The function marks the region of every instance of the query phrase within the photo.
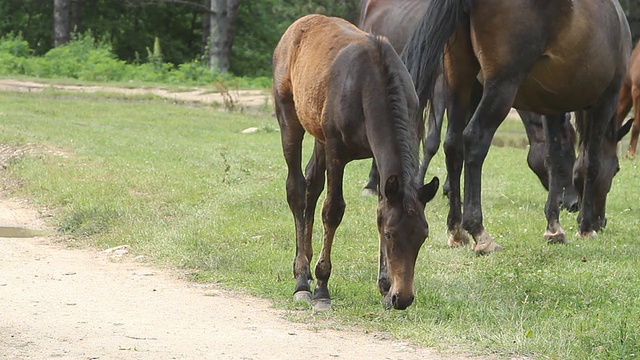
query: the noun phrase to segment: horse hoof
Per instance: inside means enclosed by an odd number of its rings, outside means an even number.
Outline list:
[[[474,245],[473,250],[475,252],[480,255],[486,255],[495,252],[503,250],[503,248],[498,244],[492,241],[488,243],[478,243]]]
[[[450,232],[450,233],[447,244],[450,247],[462,247],[467,245],[471,242],[470,241],[468,234],[458,227],[457,228]]]
[[[450,236],[447,243],[448,246],[453,248],[456,247],[462,247],[466,246],[469,242],[469,239],[464,237],[460,237]]]
[[[494,242],[491,236],[487,232],[483,230],[483,232],[477,237],[472,249],[474,251],[478,254],[483,255],[490,254],[490,253],[503,250],[503,249],[498,243]]]
[[[329,299],[316,299],[311,301],[312,307],[314,311],[319,312],[330,311],[331,309],[331,300]]]
[[[597,235],[596,231],[592,230],[587,232],[581,233],[583,232],[578,232],[576,235],[576,237],[581,238],[593,238],[597,237]]]
[[[568,244],[565,233],[564,232],[560,232],[552,233],[548,231],[544,233],[544,237],[547,242],[551,244],[556,244],[560,243],[564,244]]]
[[[365,188],[364,188],[361,194],[363,196],[375,196],[377,195],[377,191],[373,189]]]
[[[311,303],[311,292],[307,291],[299,291],[293,294],[295,295],[293,297],[295,302],[296,301]]]

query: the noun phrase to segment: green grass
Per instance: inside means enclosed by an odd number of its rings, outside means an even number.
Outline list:
[[[291,319],[325,326],[383,331],[427,346],[468,348],[471,353],[558,359],[630,359],[640,356],[640,244],[637,240],[640,216],[637,161],[623,160],[608,200],[608,228],[592,240],[570,238],[570,245],[547,245],[542,237],[545,227],[543,209],[546,193],[526,164],[526,148],[492,147],[485,164],[483,178],[484,226],[506,250],[489,256],[476,256],[469,248],[447,249],[445,227],[448,202],[438,195],[426,208],[431,234],[421,251],[416,271],[416,302],[406,311],[383,310],[375,282],[377,269],[377,233],[375,225],[376,198],[359,196],[368,172],[369,160],[350,164],[345,175],[346,214],[336,236],[330,285],[334,300],[332,313],[316,314],[293,303],[291,267],[294,253],[293,221],[286,202],[284,183],[286,172],[275,119],[267,113],[252,116],[219,112],[210,107],[151,101],[115,101],[94,96],[68,97],[47,93],[0,93],[0,144],[19,146],[28,144],[38,151],[10,160],[2,174],[12,195],[31,198],[40,207],[53,209],[50,222],[80,245],[102,248],[128,244],[135,255],[144,255],[158,266],[182,268],[196,281],[215,282],[273,300],[276,307],[286,308]],[[569,235],[576,233],[575,214],[561,213],[561,222]],[[442,153],[435,158],[429,173],[445,179]],[[314,245],[317,254],[321,237],[320,226],[316,226]],[[240,134],[246,127],[259,127],[258,133]],[[518,124],[510,120],[499,134]]]

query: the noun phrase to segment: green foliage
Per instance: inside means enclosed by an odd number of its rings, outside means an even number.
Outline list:
[[[90,31],[98,38],[108,40],[117,59],[130,63],[136,62],[157,37],[163,48],[163,61],[174,65],[188,63],[204,54],[205,49],[202,31],[203,14],[197,6],[184,6],[189,3],[204,6],[204,0],[193,0],[174,2],[131,0],[83,0],[82,18],[79,24],[73,24],[75,32],[82,33]],[[231,72],[239,76],[269,76],[272,52],[280,37],[289,24],[305,14],[316,13],[342,17],[353,22],[357,14],[358,0],[241,0],[239,4],[234,45],[232,49]],[[22,33],[35,55],[44,55],[52,48],[53,10],[53,0],[0,0],[0,14],[6,15],[0,18],[0,37],[12,33]],[[622,4],[633,23],[637,23],[637,1],[623,0]]]
[[[80,35],[74,35],[70,42],[62,46],[50,50],[42,56],[32,56],[33,52],[21,35],[10,35],[0,38],[0,76],[22,75],[43,78],[68,78],[89,81],[133,81],[176,84],[201,85],[210,85],[216,83],[222,83],[231,88],[268,88],[271,84],[270,78],[264,77],[254,79],[242,77],[237,78],[227,74],[218,74],[208,68],[207,64],[197,59],[177,66],[164,62],[159,37],[154,40],[153,50],[149,50],[148,61],[135,64],[127,63],[117,58],[109,42],[105,40],[95,40],[90,32]]]
[[[81,80],[101,81],[116,80],[123,80],[127,74],[127,67],[124,61],[116,59],[112,52],[110,44],[104,41],[95,41],[90,33],[87,34],[76,36],[68,44],[52,49],[40,58],[33,58],[32,69],[26,68],[24,75],[31,75],[41,77],[50,77],[73,78]]]
[[[27,57],[32,55],[33,51],[29,47],[28,42],[23,38],[22,34],[9,33],[9,34],[0,38],[0,53],[5,53],[12,56],[19,57]]]
[[[275,0],[266,0],[264,1],[241,1],[238,10],[237,31],[234,42],[231,65],[231,71],[235,74],[250,76],[271,76],[271,60],[273,52],[281,36],[292,22],[305,15],[313,13],[320,13],[331,16],[338,16],[353,21],[357,8],[357,1],[322,0],[310,1]]]
[[[24,73],[24,63],[32,52],[27,43],[23,38],[21,34],[16,35],[12,33],[0,38],[0,74],[9,74]]]
[[[53,13],[53,1],[33,0],[0,0],[0,14],[4,14],[0,18],[0,36],[4,37],[10,34],[20,34],[33,50],[40,56],[50,49],[52,45]]]
[[[158,37],[154,38],[153,51],[148,48],[146,49],[148,54],[147,58],[149,62],[160,67],[162,67],[163,63],[163,59],[162,52],[160,44],[160,41]]]

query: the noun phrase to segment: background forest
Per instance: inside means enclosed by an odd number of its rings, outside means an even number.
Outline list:
[[[284,30],[296,19],[308,13],[320,13],[342,17],[354,21],[359,1],[320,0],[126,0],[0,0],[0,13],[5,15],[0,18],[0,37],[24,40],[28,46],[12,44],[30,55],[43,56],[57,46],[63,45],[74,39],[89,37],[95,41],[97,46],[112,52],[114,57],[129,64],[161,61],[172,66],[203,61],[209,66],[211,48],[224,58],[212,66],[222,71],[228,71],[237,76],[269,76],[272,51]]]
[[[85,80],[109,80],[122,81],[131,78],[144,81],[191,82],[207,82],[222,73],[240,77],[270,77],[272,52],[281,35],[294,20],[311,12],[341,17],[356,22],[359,0],[0,0],[0,50],[0,75],[23,75],[39,77],[67,77]],[[639,32],[640,0],[619,0],[628,16],[635,39]],[[129,65],[147,64],[147,69],[135,69],[136,75]],[[47,57],[47,62],[28,59],[32,57]],[[57,47],[63,47],[71,43],[76,43],[64,50],[55,51]],[[59,64],[49,64],[54,59],[59,59]]]

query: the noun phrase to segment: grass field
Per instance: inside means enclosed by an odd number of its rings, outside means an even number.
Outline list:
[[[558,359],[630,359],[640,356],[640,272],[638,160],[623,160],[609,197],[607,229],[593,239],[575,239],[575,214],[561,213],[561,221],[570,238],[570,245],[548,245],[543,241],[545,191],[526,165],[526,148],[492,147],[485,164],[483,178],[484,226],[506,250],[480,258],[468,248],[450,249],[446,247],[447,200],[438,195],[426,208],[431,234],[421,251],[416,270],[416,302],[406,311],[383,310],[376,286],[377,261],[376,198],[359,196],[368,172],[369,160],[350,164],[345,175],[346,214],[336,236],[330,290],[333,296],[333,312],[316,314],[292,301],[293,282],[291,267],[294,253],[293,220],[286,203],[284,185],[286,173],[276,121],[267,113],[263,115],[228,114],[209,107],[150,100],[135,101],[49,92],[38,94],[0,93],[0,144],[7,148],[30,148],[9,162],[2,173],[8,193],[27,198],[52,212],[50,223],[69,236],[71,245],[105,248],[128,243],[134,255],[143,255],[156,265],[185,269],[194,280],[242,290],[274,301],[274,306],[287,309],[291,319],[323,326],[379,330],[428,346],[468,348],[472,353]],[[521,124],[510,119],[497,135],[522,141]],[[445,176],[442,152],[433,160],[429,175]],[[314,247],[319,250],[321,227],[316,225]],[[255,134],[241,134],[246,127],[260,128]]]

